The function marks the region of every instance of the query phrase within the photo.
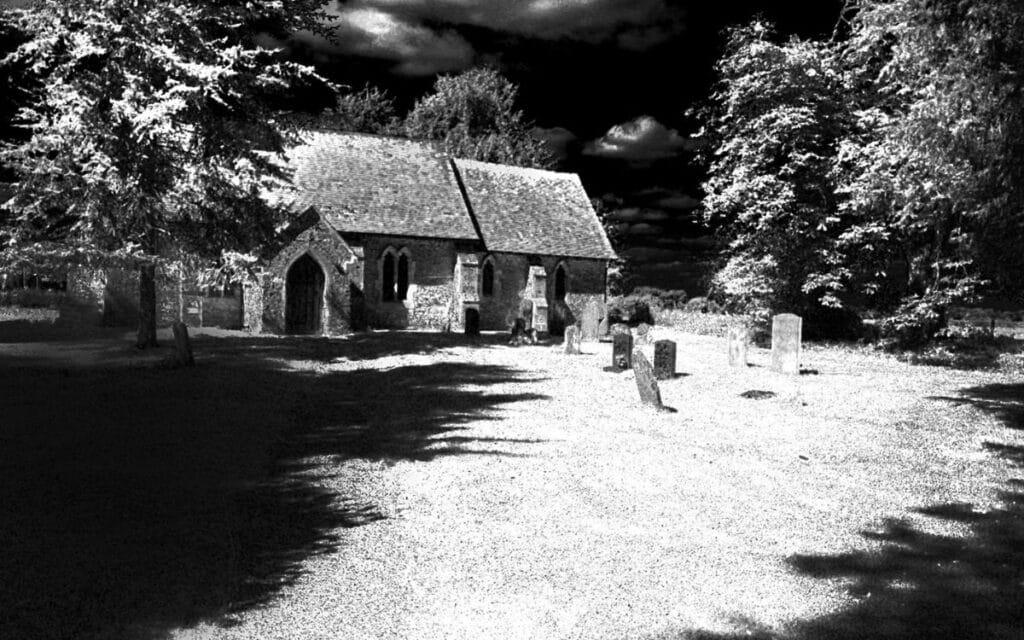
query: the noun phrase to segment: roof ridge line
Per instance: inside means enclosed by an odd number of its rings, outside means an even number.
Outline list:
[[[559,176],[571,176],[579,179],[578,172],[564,171],[534,167],[527,167],[516,165],[492,162],[476,160],[468,158],[454,157],[453,159],[460,162],[466,162],[481,165],[493,166],[505,170],[509,170],[523,172],[533,172],[547,174],[553,174]]]

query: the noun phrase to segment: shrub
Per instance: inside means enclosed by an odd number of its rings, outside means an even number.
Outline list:
[[[895,349],[910,349],[920,347],[928,343],[936,334],[945,322],[945,305],[929,296],[915,296],[905,302],[891,315],[883,319],[880,325],[880,334],[887,347]]]
[[[668,309],[681,309],[687,300],[687,292],[681,289],[667,290],[651,287],[644,286],[633,289],[631,295],[648,301],[651,308]]]
[[[745,319],[729,315],[716,313],[694,312],[677,309],[675,310],[664,310],[656,314],[659,324],[669,326],[682,332],[697,335],[721,337],[727,336],[729,327]]]
[[[57,308],[65,297],[65,292],[42,289],[22,288],[0,291],[0,306],[17,306],[27,308]]]
[[[705,313],[720,314],[724,311],[723,307],[713,300],[706,297],[693,297],[683,306],[683,310],[692,313]]]
[[[634,327],[642,323],[654,325],[655,321],[650,298],[630,295],[620,298],[614,298],[610,300],[608,310],[609,325],[617,323],[622,323]]]

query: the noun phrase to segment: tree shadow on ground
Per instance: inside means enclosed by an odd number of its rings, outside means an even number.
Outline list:
[[[956,404],[969,404],[994,415],[1006,426],[1013,429],[1024,430],[1024,383],[997,383],[993,384],[962,389],[959,396],[932,396],[928,399],[943,400]]]
[[[189,369],[125,368],[58,369],[25,360],[0,359],[4,409],[0,432],[0,638],[162,638],[172,629],[204,621],[227,622],[231,613],[264,604],[302,575],[305,560],[338,549],[341,529],[371,524],[386,516],[377,505],[352,499],[326,483],[319,465],[339,465],[355,457],[391,462],[459,455],[527,455],[530,441],[473,438],[466,423],[493,418],[503,405],[543,397],[529,393],[486,393],[485,387],[523,378],[513,369],[462,362],[319,373],[286,368],[275,357],[301,359],[306,355],[301,345],[292,350],[279,345],[274,358],[232,357],[229,347]]]
[[[322,363],[345,361],[369,360],[393,355],[428,354],[453,348],[469,346],[479,348],[512,348],[507,346],[508,332],[490,332],[472,336],[456,333],[404,331],[376,331],[353,334],[338,338],[308,337],[212,337],[200,335],[194,338],[198,348],[213,355],[224,353],[234,354],[243,352],[250,356],[260,358],[297,357]]]
[[[1014,473],[997,492],[998,507],[987,509],[964,503],[938,504],[916,510],[923,515],[961,526],[965,535],[939,535],[921,530],[905,519],[887,519],[878,531],[864,531],[864,538],[882,543],[880,549],[838,554],[792,556],[788,561],[799,572],[825,580],[843,582],[856,604],[829,615],[795,622],[781,633],[751,624],[740,632],[720,634],[698,631],[680,633],[677,637],[693,640],[737,640],[741,638],[788,638],[802,640],[919,639],[941,640],[1021,638],[1024,633],[1024,445],[1010,442],[985,442],[984,449],[1012,464]],[[1024,402],[1024,384],[996,384],[960,390],[963,395],[949,400],[970,403],[999,417],[1008,428],[1020,429]]]

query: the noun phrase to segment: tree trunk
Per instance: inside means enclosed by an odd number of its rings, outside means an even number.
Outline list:
[[[139,322],[136,346],[141,349],[157,346],[156,331],[156,284],[155,265],[150,262],[139,267]]]

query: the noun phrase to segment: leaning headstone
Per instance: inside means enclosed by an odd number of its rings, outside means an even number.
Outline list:
[[[747,366],[749,330],[746,326],[740,327],[730,327],[728,330],[728,360],[730,366],[739,367],[743,367]]]
[[[633,340],[632,335],[628,333],[621,333],[613,335],[612,367],[617,370],[624,370],[632,368],[632,362]]]
[[[591,298],[587,303],[583,310],[581,321],[581,337],[582,341],[593,342],[598,341],[600,337],[599,331],[601,319],[603,315],[600,301]]]
[[[576,355],[581,353],[581,334],[579,329],[576,325],[571,325],[565,329],[564,338],[564,354]]]
[[[654,343],[654,374],[657,380],[665,380],[674,378],[676,370],[676,342],[669,340],[660,340]]]
[[[637,349],[632,352],[636,383],[641,401],[645,404],[653,406],[659,409],[663,408],[660,391],[653,368],[641,351]]]
[[[174,361],[177,366],[193,366],[194,360],[191,345],[186,325],[179,321],[173,323],[172,327],[175,343]]]
[[[607,317],[603,317],[599,322],[598,331],[598,340],[602,342],[607,342],[611,341],[611,336],[610,331],[609,322]]]
[[[780,314],[773,317],[772,336],[771,367],[776,372],[794,375],[799,374],[802,328],[802,318],[793,314]]]

